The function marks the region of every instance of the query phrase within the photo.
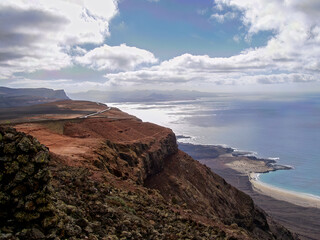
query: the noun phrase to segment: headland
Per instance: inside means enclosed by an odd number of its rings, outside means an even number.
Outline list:
[[[289,170],[290,172],[291,167],[278,164],[276,160],[272,159],[263,159],[253,156],[248,152],[239,152],[229,147],[209,145],[198,145],[186,143],[179,143],[179,148],[186,152],[202,163],[207,165],[215,172],[224,178],[228,182],[239,189],[250,195],[256,203],[275,219],[292,231],[298,233],[301,239],[317,239],[320,234],[320,201],[317,197],[295,192],[288,191],[263,183],[259,179],[259,174],[280,170]]]
[[[21,108],[11,108],[9,120],[3,116],[0,136],[1,166],[0,190],[1,194],[0,234],[2,239],[173,239],[280,239],[289,240],[296,239],[296,236],[276,222],[254,203],[250,196],[232,186],[222,178],[178,148],[175,135],[170,129],[142,121],[135,117],[100,103],[68,100]]]

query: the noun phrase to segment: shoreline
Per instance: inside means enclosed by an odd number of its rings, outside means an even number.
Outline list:
[[[254,203],[260,207],[265,211],[276,221],[298,235],[300,240],[314,240],[319,239],[320,233],[320,208],[316,207],[318,202],[308,196],[300,198],[301,193],[298,193],[298,198],[301,203],[302,200],[302,205],[297,205],[297,199],[295,194],[293,195],[284,194],[283,190],[276,191],[272,188],[263,188],[264,192],[258,190],[258,181],[255,185],[249,179],[249,174],[254,172],[252,168],[261,173],[268,169],[265,161],[262,161],[251,159],[245,156],[232,155],[232,149],[227,146],[229,148],[223,148],[220,144],[219,146],[207,145],[198,145],[178,142],[179,146],[179,149],[187,153],[195,159],[209,167],[212,171],[224,178],[230,184],[247,194],[253,199]],[[295,200],[295,204],[290,202],[290,200]],[[269,189],[269,195],[266,194]],[[284,200],[279,200],[280,198]]]
[[[224,145],[207,145],[188,143],[182,142],[178,142],[181,147],[181,145],[188,146],[201,146],[216,152],[212,153],[212,158],[215,158],[221,161],[223,165],[238,172],[244,176],[246,176],[251,186],[252,190],[260,194],[268,196],[281,201],[285,201],[300,206],[310,208],[316,208],[320,209],[320,197],[311,194],[293,191],[278,187],[262,182],[259,178],[259,174],[273,171],[284,170],[290,170],[295,168],[290,166],[277,164],[276,159],[270,159],[260,158],[253,155],[248,151],[243,151]],[[184,136],[183,137],[179,136],[178,140],[181,138],[189,138]],[[205,156],[204,158],[209,158],[209,156]]]
[[[255,173],[253,172],[248,175],[250,183],[251,183],[253,190],[261,194],[269,196],[282,201],[286,201],[293,204],[304,207],[308,207],[319,208],[320,210],[320,197],[313,195],[305,193],[298,192],[285,189],[270,185],[259,180],[259,173]]]

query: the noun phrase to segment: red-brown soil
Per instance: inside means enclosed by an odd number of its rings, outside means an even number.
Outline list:
[[[222,229],[232,239],[293,239],[292,235],[287,230],[276,224],[267,217],[263,211],[256,207],[251,198],[225,182],[222,178],[215,174],[207,167],[194,160],[186,154],[178,150],[174,134],[171,130],[149,123],[144,123],[134,117],[113,108],[95,116],[84,118],[79,117],[106,109],[106,105],[89,102],[77,101],[63,101],[46,105],[51,109],[57,109],[49,114],[37,114],[31,111],[28,116],[18,116],[20,123],[13,125],[16,129],[36,137],[41,143],[49,147],[55,166],[53,172],[62,166],[88,169],[91,173],[91,180],[112,185],[126,191],[130,190],[145,192],[146,188],[142,185],[158,190],[172,210],[194,221]]]
[[[85,119],[78,119],[74,121],[41,122],[29,123],[24,123],[15,125],[16,129],[36,137],[40,142],[48,147],[50,151],[64,159],[69,166],[81,166],[92,167],[92,161],[97,158],[97,153],[101,147],[101,143],[108,140],[117,144],[131,144],[136,143],[149,144],[157,139],[160,139],[171,133],[170,129],[163,128],[151,123],[142,123],[139,119],[135,118],[116,110],[111,111],[112,119],[101,117],[96,117]],[[159,148],[155,143],[152,148]],[[63,133],[57,129],[63,128]],[[55,125],[56,129],[54,129],[53,124]],[[114,119],[118,117],[120,119]]]

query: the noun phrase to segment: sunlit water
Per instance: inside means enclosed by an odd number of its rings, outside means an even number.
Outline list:
[[[192,139],[183,139],[183,141],[200,144],[227,145],[241,150],[254,152],[260,157],[269,158],[279,158],[279,164],[294,166],[294,170],[278,171],[261,175],[260,180],[264,182],[281,188],[320,196],[320,94],[310,94],[297,96],[249,96],[231,97],[231,95],[222,95],[215,97],[189,101],[146,103],[117,103],[109,104],[138,117],[144,121],[148,121],[171,128],[178,135],[190,136]]]

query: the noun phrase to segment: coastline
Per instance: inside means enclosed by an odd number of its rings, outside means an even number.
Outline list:
[[[293,204],[304,207],[308,207],[319,208],[320,210],[320,197],[315,196],[304,193],[297,192],[284,189],[276,187],[266,183],[261,182],[259,179],[259,173],[257,173],[251,172],[248,177],[254,191],[258,192],[258,193],[266,195],[282,201],[286,201]]]
[[[187,153],[199,162],[208,166],[211,170],[225,179],[229,183],[252,197],[255,203],[264,210],[278,222],[293,232],[297,233],[301,240],[314,240],[319,239],[320,233],[320,208],[318,208],[320,201],[307,194],[299,193],[294,192],[290,194],[281,189],[269,188],[265,186],[259,181],[249,180],[250,174],[258,174],[270,171],[276,171],[272,167],[276,161],[269,159],[260,159],[242,154],[239,155],[237,149],[233,149],[227,146],[199,145],[178,141],[179,149]],[[237,154],[232,154],[235,150]],[[272,165],[268,164],[272,160]],[[284,166],[288,169],[292,167]],[[253,169],[258,172],[254,173]]]
[[[267,183],[262,182],[259,178],[260,173],[267,173],[273,171],[283,170],[287,170],[294,169],[290,166],[280,165],[276,163],[276,160],[268,159],[264,159],[250,156],[241,160],[236,160],[225,164],[229,167],[241,173],[246,174],[253,190],[261,194],[269,196],[278,200],[285,201],[299,206],[306,207],[320,208],[320,197],[311,194],[293,191],[282,188],[277,187]],[[246,155],[241,153],[240,153],[240,155]]]
[[[274,186],[263,182],[259,180],[259,175],[262,173],[267,173],[272,171],[285,170],[290,170],[294,168],[290,166],[282,165],[277,163],[276,159],[269,159],[259,158],[246,151],[243,152],[233,148],[220,145],[198,145],[190,143],[179,142],[180,146],[185,145],[201,146],[206,149],[210,148],[210,152],[212,158],[216,158],[222,162],[225,166],[234,170],[247,177],[250,184],[253,190],[258,193],[269,196],[278,200],[285,201],[299,206],[306,207],[320,208],[320,197],[315,196],[310,194],[292,191]],[[201,154],[204,155],[199,158],[208,158],[209,156],[203,153]],[[179,136],[178,139],[187,137],[183,136]]]
[[[225,165],[247,176],[253,190],[261,194],[269,196],[278,200],[285,201],[299,206],[316,208],[320,209],[320,197],[311,194],[293,191],[282,188],[277,187],[267,183],[262,182],[259,178],[260,173],[267,173],[272,171],[285,170],[290,170],[294,168],[290,166],[280,165],[276,163],[276,160],[268,159],[258,158],[254,156],[246,156],[246,153],[240,153],[242,152],[236,154],[236,156],[245,156],[247,157],[240,160],[231,161]],[[231,158],[235,156],[233,153]]]

